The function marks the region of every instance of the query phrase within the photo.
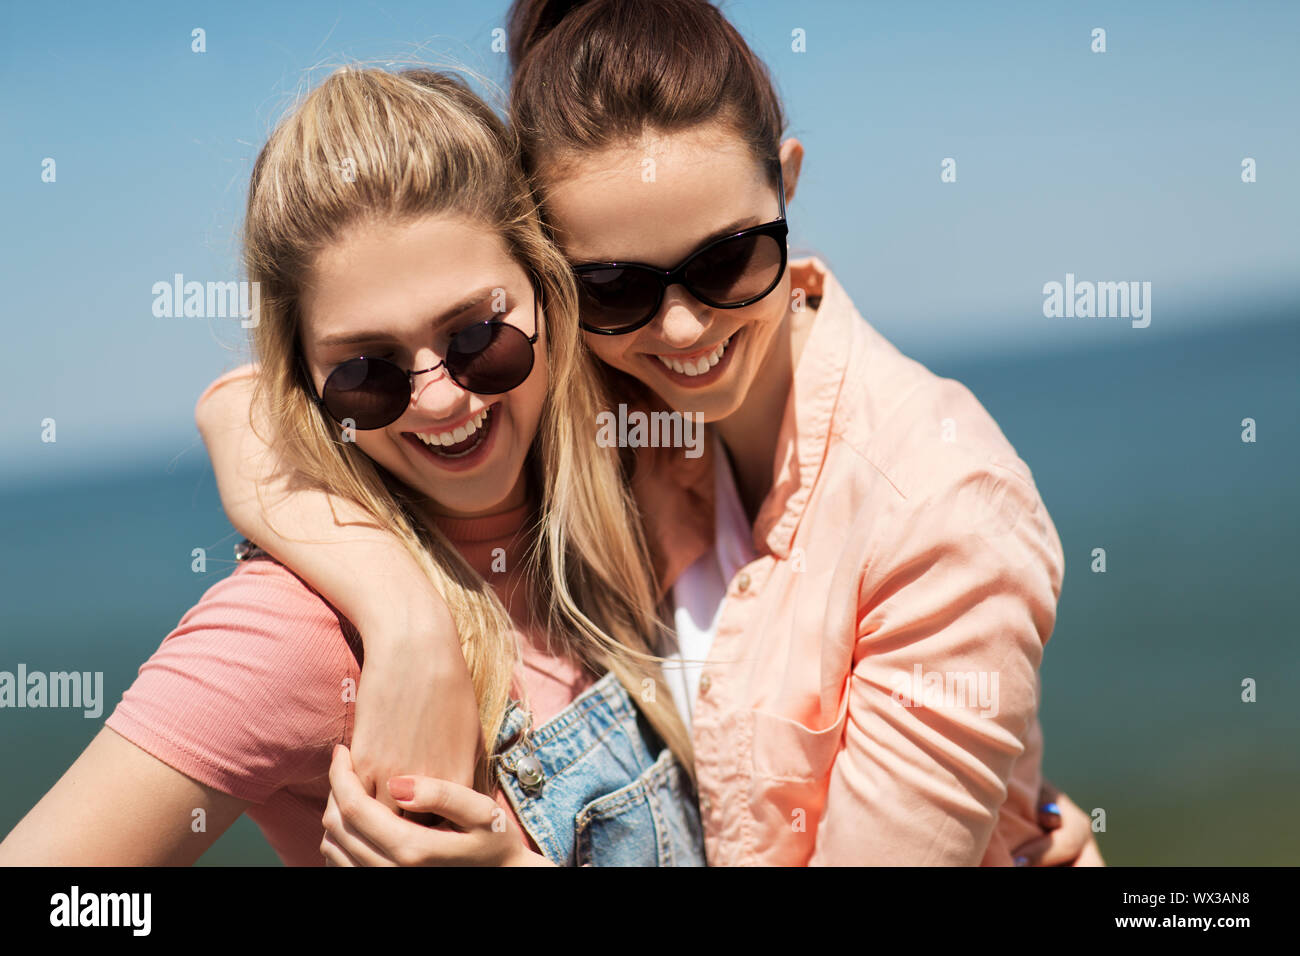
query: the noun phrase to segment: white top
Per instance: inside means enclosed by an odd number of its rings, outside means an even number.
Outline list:
[[[716,434],[711,431],[716,465],[714,469],[715,515],[714,546],[684,571],[673,587],[671,593],[676,634],[675,646],[671,641],[664,652],[663,674],[687,729],[691,731],[694,705],[698,693],[701,674],[714,640],[719,613],[729,583],[741,568],[756,558],[752,543],[752,528],[739,497],[726,452]]]

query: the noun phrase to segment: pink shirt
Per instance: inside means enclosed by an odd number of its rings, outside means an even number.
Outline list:
[[[276,561],[261,558],[247,561],[207,591],[144,665],[105,725],[154,756],[198,782],[253,804],[247,811],[286,865],[324,865],[319,849],[324,832],[321,820],[329,793],[328,770],[334,744],[350,744],[363,647],[355,629],[302,580]],[[445,534],[510,604],[521,596],[514,569],[523,568],[521,542],[515,537],[529,511],[523,508],[489,518],[439,523]],[[547,655],[541,639],[521,639],[520,679],[528,691],[537,726],[554,716],[593,682],[590,676],[570,662]],[[492,574],[493,550],[505,548],[507,573]],[[514,815],[504,795],[499,795],[500,805]]]
[[[1059,539],[1025,464],[971,392],[899,353],[864,320],[826,267],[815,259],[791,263],[794,285],[819,305],[797,366],[773,465],[774,483],[752,529],[756,558],[729,583],[694,713],[694,740],[708,858],[712,865],[1010,864],[1012,848],[1041,834],[1035,819],[1042,744],[1037,715],[1041,653],[1053,628],[1065,563]],[[664,590],[712,543],[711,454],[694,460],[660,451],[642,459],[634,484]]]

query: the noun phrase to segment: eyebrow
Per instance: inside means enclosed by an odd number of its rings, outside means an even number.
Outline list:
[[[750,215],[738,219],[721,228],[716,230],[693,245],[688,255],[715,241],[737,232],[763,224],[765,220],[756,215]],[[634,262],[639,261],[634,259],[607,257],[582,257],[580,261],[574,261],[574,266],[615,262]]]
[[[764,220],[756,215],[750,215],[736,220],[703,239],[696,245],[697,249],[711,242],[715,241],[733,233],[755,226],[763,224]]]
[[[432,319],[432,324],[435,328],[450,321],[491,298],[496,289],[506,289],[502,283],[481,288],[466,296],[459,302]],[[322,349],[363,344],[370,344],[394,339],[393,333],[382,331],[363,331],[352,333],[341,333],[325,337],[317,343],[317,347]]]

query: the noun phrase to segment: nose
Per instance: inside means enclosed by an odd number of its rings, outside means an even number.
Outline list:
[[[452,379],[444,365],[432,370],[415,376],[410,407],[421,410],[428,418],[442,420],[464,413],[469,393]],[[414,356],[415,369],[427,369],[439,363],[442,359],[430,350],[424,349]]]
[[[686,350],[699,341],[712,322],[711,310],[695,299],[680,286],[674,285],[667,290],[659,315],[651,327],[657,330],[659,338],[673,350]]]

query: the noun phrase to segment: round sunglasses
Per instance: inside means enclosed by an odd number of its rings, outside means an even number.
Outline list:
[[[434,366],[420,370],[407,370],[387,359],[362,356],[345,361],[330,372],[319,395],[304,364],[310,396],[317,405],[339,424],[365,430],[384,428],[398,420],[410,405],[415,377],[445,366],[448,376],[464,390],[481,395],[494,395],[510,391],[522,384],[531,374],[535,358],[534,347],[541,333],[537,323],[537,298],[534,294],[534,332],[531,337],[518,328],[499,319],[487,320],[470,325],[450,336],[446,357]]]
[[[624,335],[644,327],[658,314],[668,287],[679,283],[707,307],[736,310],[768,296],[780,282],[787,266],[787,225],[783,177],[777,163],[780,214],[777,220],[712,240],[693,252],[675,268],[666,270],[635,262],[586,263],[573,268],[579,291],[580,324],[585,331],[606,335]]]

